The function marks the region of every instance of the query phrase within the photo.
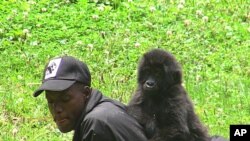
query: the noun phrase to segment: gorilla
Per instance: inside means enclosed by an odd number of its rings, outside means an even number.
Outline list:
[[[191,101],[188,96],[186,91],[182,85],[182,70],[180,65],[172,54],[166,51],[159,49],[154,49],[150,51],[145,53],[141,59],[138,68],[138,72],[137,81],[138,85],[136,91],[134,95],[128,104],[128,113],[134,117],[145,129],[145,133],[149,141],[210,141],[211,139],[208,135],[207,129],[202,125],[197,115],[195,114],[193,105]]]

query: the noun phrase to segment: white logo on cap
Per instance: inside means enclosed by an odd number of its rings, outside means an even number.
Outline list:
[[[45,73],[45,78],[43,79],[49,79],[47,78],[55,77],[57,73],[59,66],[61,62],[61,58],[56,58],[58,59],[51,60],[48,65]]]

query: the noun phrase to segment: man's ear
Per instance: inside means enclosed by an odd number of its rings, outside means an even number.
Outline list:
[[[88,86],[84,86],[84,93],[87,99],[88,99],[91,94],[92,89]]]

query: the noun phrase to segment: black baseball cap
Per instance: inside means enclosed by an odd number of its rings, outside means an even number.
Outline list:
[[[34,92],[33,96],[36,97],[41,94],[44,90],[55,91],[61,91],[65,90],[71,86],[76,82],[79,82],[84,84],[88,86],[91,86],[91,77],[90,72],[86,64],[83,62],[71,56],[62,56],[64,57],[55,58],[51,60],[50,61],[46,66],[44,72],[42,83],[40,87]]]

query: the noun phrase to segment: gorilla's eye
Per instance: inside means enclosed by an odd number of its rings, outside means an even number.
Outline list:
[[[138,74],[141,74],[144,78],[148,76],[149,74],[150,76],[150,71],[146,69],[144,70],[143,70]]]
[[[158,78],[160,78],[164,76],[164,74],[162,70],[158,69],[156,70],[155,71],[155,76]]]
[[[155,75],[158,79],[159,78],[162,76],[160,72],[156,72]]]

